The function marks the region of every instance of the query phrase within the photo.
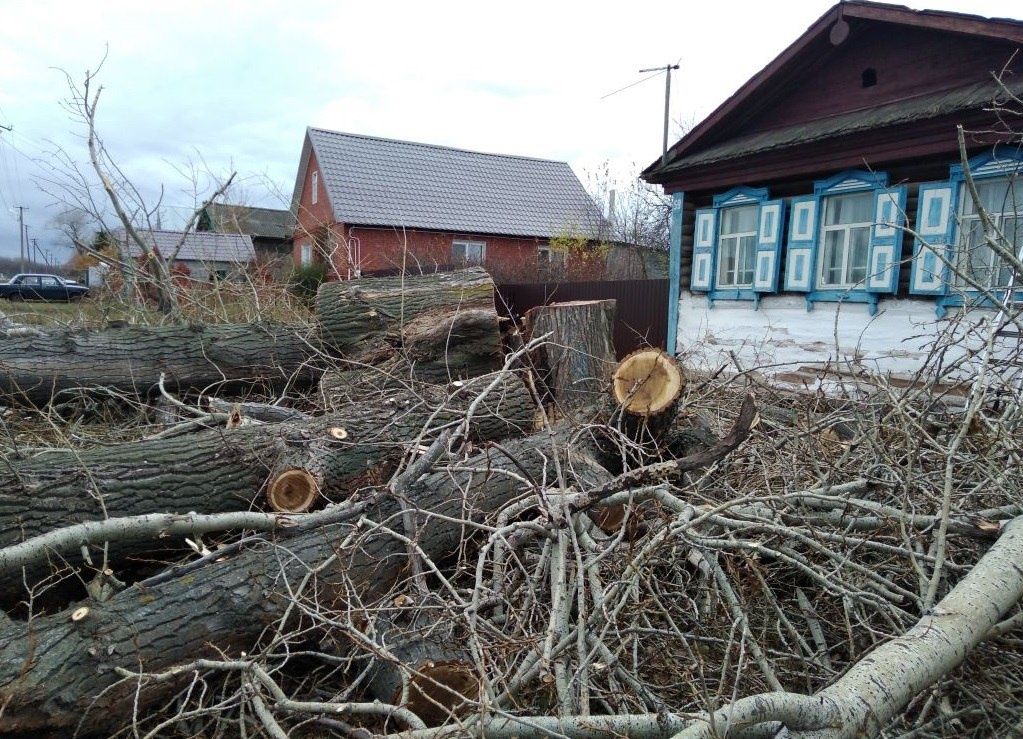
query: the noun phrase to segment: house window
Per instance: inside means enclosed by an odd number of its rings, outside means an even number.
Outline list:
[[[304,243],[300,245],[300,264],[304,267],[312,264],[312,243]]]
[[[976,186],[981,204],[990,217],[993,228],[989,234],[985,234],[984,225],[979,216],[977,205],[968,188],[963,188],[964,193],[959,232],[959,246],[956,261],[956,283],[962,287],[971,287],[978,284],[985,288],[1007,287],[1019,281],[1019,276],[1014,279],[1012,267],[992,248],[990,239],[1019,255],[1023,246],[1023,182],[1015,179],[1000,179],[977,181]]]
[[[313,171],[311,177],[311,204],[317,204],[318,200],[319,178],[318,171]]]
[[[827,289],[863,288],[867,273],[870,244],[870,233],[873,222],[874,195],[871,191],[851,194],[831,196],[824,199],[824,216],[821,234],[821,253],[819,259],[819,287]]]
[[[548,245],[543,245],[538,247],[538,266],[543,267],[564,267],[567,262],[567,254],[565,250],[559,249],[553,249]]]
[[[721,288],[752,288],[754,280],[754,268],[756,253],[757,229],[757,205],[723,208],[721,215],[718,250],[718,263],[717,286]]]
[[[455,240],[452,245],[452,263],[462,265],[483,265],[485,258],[486,242]]]

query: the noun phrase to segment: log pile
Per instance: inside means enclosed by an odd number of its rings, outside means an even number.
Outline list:
[[[1019,452],[1004,408],[994,415],[978,395],[962,417],[939,428],[916,422],[922,399],[895,394],[834,406],[752,385],[745,377],[699,377],[654,347],[616,361],[611,347],[614,301],[582,301],[535,308],[502,339],[493,306],[493,285],[481,270],[420,278],[391,278],[324,285],[317,299],[317,327],[292,332],[303,348],[284,383],[321,381],[287,407],[229,396],[227,362],[236,361],[235,388],[248,384],[267,355],[218,359],[219,393],[193,405],[189,392],[212,386],[195,352],[158,358],[144,374],[135,360],[95,350],[54,371],[52,335],[0,337],[9,398],[45,403],[43,387],[94,394],[100,387],[87,366],[122,363],[139,381],[116,386],[144,400],[155,383],[163,400],[190,418],[140,438],[92,448],[5,448],[0,458],[0,722],[0,736],[484,737],[545,736],[725,737],[732,736],[1010,735],[1020,724],[1019,636],[1023,623],[1023,524],[1019,469],[1003,464]],[[842,424],[851,429],[849,443],[837,444],[818,432]],[[80,346],[110,347],[115,335],[99,331]]]

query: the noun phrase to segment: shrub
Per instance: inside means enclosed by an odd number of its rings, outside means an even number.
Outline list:
[[[315,296],[319,287],[327,278],[326,266],[322,264],[313,264],[295,268],[292,272],[289,281],[290,287],[294,295],[303,300],[311,302]]]

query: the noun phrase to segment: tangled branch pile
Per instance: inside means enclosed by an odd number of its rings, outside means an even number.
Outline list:
[[[143,381],[116,384],[117,393],[159,391],[185,419],[113,446],[5,449],[0,478],[0,595],[8,615],[0,624],[0,732],[5,736],[100,736],[719,737],[1022,736],[1023,533],[1018,393],[982,356],[970,386],[947,384],[939,351],[908,389],[871,376],[835,395],[799,394],[770,387],[746,370],[683,378],[676,362],[652,349],[616,362],[609,342],[614,302],[561,304],[538,309],[501,335],[486,274],[469,273],[324,286],[318,300],[319,327],[303,336],[302,368],[317,392],[284,394],[288,407],[195,398],[189,391],[211,392],[199,371],[185,379],[168,353]],[[59,382],[39,357],[56,338],[0,338],[0,369],[8,401],[41,401],[40,386],[96,394],[99,382],[64,366]],[[295,375],[279,356],[273,372],[236,372],[230,389]],[[121,376],[142,377],[129,354],[92,353],[88,362],[122,362]],[[113,346],[116,332],[73,340]]]

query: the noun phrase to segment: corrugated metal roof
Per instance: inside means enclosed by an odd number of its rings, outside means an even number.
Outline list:
[[[732,139],[676,160],[660,171],[665,173],[698,165],[704,165],[848,134],[938,117],[965,110],[978,110],[991,104],[996,97],[1005,97],[996,81],[986,81],[955,89],[922,96],[898,102]],[[1023,80],[1006,86],[1014,95],[1023,91]]]
[[[308,135],[337,221],[355,225],[399,226],[470,233],[549,237],[567,233],[594,234],[599,215],[595,205],[567,163],[526,157],[493,154],[309,128]]]
[[[256,257],[251,237],[246,234],[226,234],[210,232],[189,232],[185,237],[177,256],[178,261],[220,262],[242,264],[251,261]],[[140,232],[141,236],[164,257],[171,257],[182,238],[182,231],[148,230]],[[141,249],[133,242],[129,242],[129,251],[133,258],[141,255]]]
[[[222,233],[241,233],[259,237],[283,239],[291,239],[294,223],[294,218],[290,210],[265,208],[223,203],[212,203],[205,209],[212,230]]]

